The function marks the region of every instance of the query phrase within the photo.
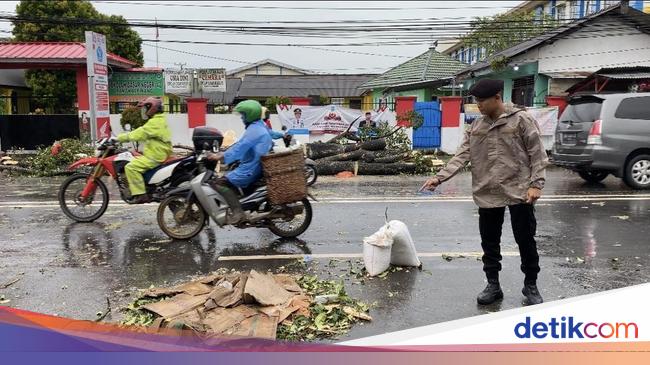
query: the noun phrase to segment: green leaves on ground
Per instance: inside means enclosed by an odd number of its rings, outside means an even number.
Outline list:
[[[78,154],[83,154],[88,156],[92,156],[94,152],[93,148],[78,139],[64,139],[59,142],[61,147],[57,155],[53,155],[51,146],[42,147],[38,149],[36,155],[28,161],[29,168],[35,171],[35,173],[41,176],[48,176],[64,170],[73,162],[79,158]]]
[[[336,295],[336,299],[328,304],[320,304],[313,302],[310,308],[311,317],[299,316],[289,323],[284,323],[277,327],[277,338],[294,341],[307,341],[335,337],[346,333],[354,323],[371,318],[366,314],[369,308],[365,303],[352,298],[346,293],[342,282],[327,280],[320,280],[315,276],[302,276],[297,282],[305,292],[311,296],[330,295]]]

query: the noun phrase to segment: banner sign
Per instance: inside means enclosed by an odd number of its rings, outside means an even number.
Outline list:
[[[551,107],[527,108],[528,113],[530,113],[537,122],[540,128],[542,141],[546,150],[548,151],[552,150],[555,139],[555,132],[559,116],[559,109],[556,105],[555,107]]]
[[[197,71],[197,74],[199,86],[203,92],[226,92],[226,74],[225,69],[221,68],[222,69],[201,69]]]
[[[311,132],[320,133],[341,133],[348,129],[349,125],[355,121],[350,131],[356,131],[361,121],[365,120],[365,113],[360,110],[350,109],[335,105],[319,106],[278,105],[277,108],[278,115],[282,125],[290,129],[307,129]],[[396,125],[396,118],[395,113],[387,108],[383,108],[383,111],[371,111],[371,117],[377,124],[386,123],[392,126]]]
[[[554,136],[558,119],[559,111],[558,107],[527,107],[526,110],[537,122],[540,128],[542,136]],[[477,104],[464,104],[465,123],[471,123],[482,115],[481,114],[478,108]]]
[[[91,109],[91,134],[92,138],[105,138],[110,137],[110,126],[109,89],[107,59],[106,37],[101,34],[87,31],[85,32],[87,60],[87,73],[89,77],[89,92]],[[96,126],[96,129],[92,126]]]
[[[558,120],[559,108],[557,107],[546,107],[534,108],[530,107],[532,108],[527,108],[528,113],[536,120],[540,128],[542,136],[554,136]]]
[[[192,89],[193,75],[193,70],[167,71],[164,72],[165,88],[165,92],[173,94],[184,94],[191,93]]]
[[[164,96],[164,78],[162,72],[116,72],[111,75],[109,82],[110,101],[137,101],[149,96],[156,96],[160,97]]]

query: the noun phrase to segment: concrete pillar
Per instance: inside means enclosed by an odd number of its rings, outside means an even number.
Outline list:
[[[88,89],[88,79],[87,70],[85,64],[83,66],[76,69],[76,75],[77,97],[77,107],[79,111],[86,111],[90,110],[89,96]]]
[[[395,112],[398,117],[410,111],[414,110],[414,105],[417,99],[417,96],[395,96]],[[397,124],[398,126],[402,126],[409,127],[407,121],[402,121],[398,119]]]
[[[201,127],[206,125],[207,103],[207,99],[203,98],[186,98],[188,116],[189,128]]]
[[[459,127],[460,123],[460,114],[462,98],[458,96],[450,96],[446,97],[440,97],[442,115],[441,116],[441,124],[443,128],[448,127]]]

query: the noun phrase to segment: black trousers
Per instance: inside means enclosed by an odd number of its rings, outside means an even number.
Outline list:
[[[536,233],[536,221],[534,213],[534,206],[530,204],[520,204],[509,206],[512,227],[515,240],[519,248],[521,260],[521,270],[525,275],[525,283],[535,283],[540,270],[539,263],[539,257],[534,237]],[[502,258],[500,248],[502,229],[504,219],[505,207],[498,208],[479,208],[479,228],[482,242],[481,245],[484,253],[482,258],[483,264],[483,269],[487,276],[488,280],[498,280],[499,272],[502,267],[501,262]]]

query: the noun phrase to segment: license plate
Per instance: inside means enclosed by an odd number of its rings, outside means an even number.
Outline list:
[[[561,136],[561,144],[564,145],[576,145],[577,141],[577,133],[562,133]]]

